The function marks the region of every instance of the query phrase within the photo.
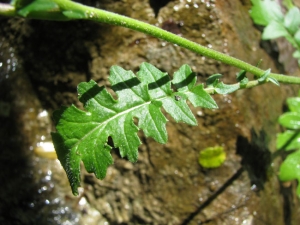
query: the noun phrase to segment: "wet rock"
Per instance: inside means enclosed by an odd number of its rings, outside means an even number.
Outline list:
[[[43,107],[34,90],[33,85],[25,72],[23,65],[25,61],[19,54],[23,47],[22,38],[17,39],[30,34],[30,29],[28,30],[21,26],[25,24],[16,19],[8,20],[0,17],[0,23],[7,26],[1,26],[0,33],[0,94],[1,92],[0,102],[6,106],[1,108],[0,119],[0,177],[1,181],[0,190],[0,224],[18,224],[29,225],[36,224],[85,224],[85,220],[92,224],[97,220],[94,209],[86,202],[81,201],[73,196],[70,190],[66,175],[58,161],[53,156],[53,151],[51,152],[45,149],[52,146],[50,133],[53,128],[52,122],[48,113]],[[93,219],[87,220],[87,216],[93,214]],[[35,153],[39,153],[38,157]]]

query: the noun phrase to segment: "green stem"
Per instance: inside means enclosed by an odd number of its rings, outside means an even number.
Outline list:
[[[260,82],[257,80],[252,80],[254,81],[249,81],[246,85],[242,86],[239,86],[241,87],[237,90],[246,89],[253,88],[253,87],[261,85],[265,83],[266,83],[266,81],[264,82]],[[209,94],[217,94],[217,92],[216,92],[214,87],[210,87],[203,89]],[[232,84],[235,85],[236,85],[236,84]],[[240,83],[236,83],[238,84]]]
[[[85,19],[120,26],[124,27],[147,34],[152,36],[169,42],[190,50],[198,54],[205,56],[246,71],[251,73],[258,77],[260,77],[264,74],[264,70],[258,68],[243,61],[219,52],[208,48],[196,43],[174,34],[152,25],[127,17],[103,10],[87,6],[67,0],[51,0],[58,5],[64,16],[71,20],[74,19]],[[279,82],[293,84],[300,84],[300,78],[291,76],[287,76],[278,74],[270,73],[270,77],[276,78]],[[27,17],[35,18],[34,12],[31,12]],[[66,18],[62,19],[65,20]]]

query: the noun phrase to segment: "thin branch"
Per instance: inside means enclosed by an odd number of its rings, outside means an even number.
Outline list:
[[[67,0],[51,0],[59,6],[60,12],[55,11],[51,17],[51,10],[43,12],[39,11],[32,11],[25,17],[29,18],[40,19],[61,20],[65,21],[66,20],[85,19],[124,27],[147,34],[180,46],[198,54],[208,57],[251,73],[258,77],[261,77],[265,71],[243,61],[206,47],[177,35],[150,24],[134,19],[114,13],[91,7]],[[270,73],[269,77],[273,77],[278,81],[282,83],[293,84],[300,84],[300,78],[298,77],[282,75],[280,74]],[[7,4],[5,4],[4,10],[0,10],[0,15],[13,16],[20,16],[17,10],[13,10],[10,8],[6,10],[5,8]]]

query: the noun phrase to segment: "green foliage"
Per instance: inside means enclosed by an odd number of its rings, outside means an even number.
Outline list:
[[[127,157],[132,163],[138,159],[138,148],[141,143],[137,133],[141,129],[147,137],[151,137],[159,143],[167,143],[166,119],[161,110],[161,106],[177,122],[184,122],[191,125],[197,125],[196,119],[189,108],[187,100],[195,107],[200,107],[213,109],[218,107],[207,91],[214,93],[227,94],[242,88],[247,84],[248,80],[243,71],[237,77],[241,82],[231,85],[227,85],[220,81],[221,74],[215,74],[208,78],[206,90],[202,84],[196,85],[196,76],[188,65],[181,66],[179,70],[175,72],[172,82],[169,76],[148,63],[142,63],[136,75],[117,66],[113,66],[110,71],[109,80],[112,86],[112,90],[117,94],[118,100],[114,99],[104,87],[100,87],[93,81],[80,83],[78,87],[79,99],[83,104],[86,111],[82,111],[74,106],[64,107],[54,113],[57,132],[52,134],[53,139],[58,158],[66,171],[74,194],[77,194],[77,189],[80,184],[80,161],[82,160],[88,172],[95,173],[96,177],[101,179],[105,177],[108,166],[112,164],[113,160],[110,151],[112,147],[118,148],[122,157]],[[221,148],[215,148],[210,152],[219,153],[209,160],[207,155],[203,154],[204,159],[199,162],[205,167],[215,167],[221,164],[225,159],[225,152],[220,152]],[[261,80],[261,82],[266,82],[269,73],[269,69]],[[113,146],[108,145],[108,137],[112,138]],[[138,122],[133,122],[136,117]],[[171,88],[172,83],[175,90]]]
[[[209,147],[204,149],[200,151],[199,158],[199,164],[204,168],[216,168],[221,166],[225,160],[226,158],[226,154],[223,147],[221,146],[217,146],[213,147]]]
[[[112,88],[119,98],[115,100],[104,87],[100,87],[93,81],[81,83],[78,87],[79,100],[83,103],[84,107],[87,111],[83,111],[73,106],[59,110],[54,113],[54,118],[56,125],[57,133],[53,133],[52,135],[58,158],[66,171],[74,194],[77,194],[77,189],[80,183],[80,161],[83,161],[88,172],[92,172],[100,179],[104,178],[106,173],[107,167],[113,162],[110,152],[111,146],[107,144],[108,136],[112,138],[114,147],[119,149],[121,157],[127,157],[131,162],[135,162],[138,157],[138,148],[141,143],[137,133],[139,129],[142,129],[147,137],[151,137],[159,143],[167,143],[167,133],[165,125],[167,121],[160,108],[163,107],[165,111],[171,115],[176,122],[181,121],[191,125],[197,125],[197,121],[188,106],[186,100],[188,100],[196,107],[217,108],[216,104],[209,94],[205,92],[202,85],[196,85],[196,77],[188,65],[184,65],[175,73],[172,82],[169,76],[148,63],[143,63],[136,77],[131,71],[127,71],[117,66],[113,66],[110,71],[109,81],[112,85]],[[174,92],[171,87],[171,82],[177,90]],[[138,123],[135,124],[133,118],[138,118]]]
[[[32,17],[30,16],[36,17],[40,19],[53,20],[61,20],[82,19],[87,18],[88,16],[84,11],[76,10],[65,10],[60,7],[55,1],[51,0],[16,0],[11,3],[15,6],[17,15],[24,17]]]
[[[300,64],[300,28],[299,30],[300,22],[300,12],[298,8],[292,5],[291,1],[287,1],[286,4],[288,8],[288,12],[284,15],[281,10],[281,7],[277,1],[269,0],[252,0],[253,7],[252,8],[250,14],[253,20],[256,24],[266,26],[263,32],[262,37],[263,40],[275,39],[281,37],[285,37],[293,46],[296,50],[293,55],[293,57],[298,59],[298,63]]]
[[[206,83],[208,87],[213,87],[216,93],[221,94],[228,94],[233,92],[239,89],[240,89],[240,83],[229,85],[225,84],[222,82],[220,82],[219,78],[223,77],[222,76],[221,74],[215,74],[213,75],[212,75],[208,78]]]
[[[282,149],[290,152],[290,153],[280,166],[279,178],[283,181],[288,181],[296,179],[298,180],[297,194],[300,198],[300,132],[299,134],[300,126],[300,97],[293,97],[295,98],[290,98],[286,101],[291,112],[287,112],[280,116],[279,121],[280,124],[287,129],[285,132],[278,134],[277,139],[277,149]]]
[[[236,78],[238,82],[240,82],[241,87],[245,87],[249,81],[249,80],[246,75],[247,72],[244,70],[242,70],[237,74]]]
[[[280,180],[285,181],[297,180],[298,182],[297,190],[296,191],[299,198],[300,196],[300,151],[298,150],[288,155],[287,157],[281,165],[280,167],[279,176]]]
[[[251,0],[253,6],[251,10],[250,14],[252,18],[256,24],[266,26],[272,22],[273,21],[282,22],[284,17],[281,11],[280,7],[276,1],[272,0]]]
[[[282,133],[278,134],[277,139],[277,149],[283,149],[287,151],[294,150],[299,148],[300,150],[300,133],[290,130],[288,130]]]
[[[278,85],[278,81],[286,83],[300,84],[300,78],[270,73],[270,70],[264,71],[243,61],[205,47],[164,30],[158,27],[130,18],[106,11],[87,6],[68,0],[13,0],[11,4],[1,4],[6,6],[0,9],[0,14],[6,16],[19,16],[27,18],[66,21],[64,20],[83,19],[121,26],[147,34],[178,45],[199,54],[242,69],[237,76],[238,83],[229,85],[219,81],[222,75],[216,74],[207,79],[207,86],[204,90],[204,85],[196,85],[196,76],[186,64],[175,73],[172,82],[167,74],[160,71],[152,65],[144,63],[136,76],[130,71],[126,71],[119,67],[115,66],[111,68],[109,79],[112,85],[112,89],[117,95],[119,99],[114,99],[104,87],[100,87],[93,81],[81,83],[78,87],[79,99],[83,104],[86,111],[80,110],[74,106],[64,107],[54,113],[54,118],[56,125],[57,133],[51,133],[58,157],[66,172],[74,194],[77,194],[77,189],[80,183],[80,164],[82,160],[88,172],[93,172],[99,178],[105,178],[107,168],[113,161],[110,151],[113,146],[119,149],[121,157],[126,157],[133,162],[138,158],[138,147],[141,143],[137,133],[141,129],[147,137],[151,137],[161,143],[166,143],[167,137],[166,124],[167,120],[161,111],[161,106],[177,122],[181,121],[193,125],[198,124],[186,101],[188,100],[194,107],[217,108],[216,104],[209,94],[228,94],[243,88],[250,88],[266,82],[272,82]],[[289,11],[286,16],[282,15],[280,8],[274,1],[268,0],[260,1],[252,0],[253,6],[251,14],[256,23],[267,27],[263,35],[264,39],[284,36],[298,49],[293,53],[294,57],[300,59],[299,42],[300,44],[299,19],[299,10],[293,6],[289,0],[285,1]],[[225,160],[225,152],[217,148],[210,151],[217,154],[210,161],[202,162],[204,167],[220,164]],[[247,70],[259,78],[254,81],[249,81],[246,75]],[[113,144],[108,145],[108,137],[112,138]],[[175,90],[170,88],[172,83]]]
[[[33,1],[27,5],[23,7],[19,10],[18,9],[18,14],[22,16],[26,17],[29,13],[34,12],[58,11],[59,11],[59,6],[50,0],[36,0],[34,1]]]
[[[289,9],[293,7],[294,7],[294,5],[292,1],[293,0],[283,0],[283,2],[282,2],[284,6],[288,9]]]
[[[83,20],[90,20],[103,23],[125,27],[166,41],[177,45],[201,55],[224,63],[238,68],[245,71],[250,72],[257,77],[261,77],[264,71],[254,66],[235,58],[214,50],[208,48],[184,38],[153,25],[148,24],[144,22],[104,10],[88,6],[68,0],[13,0],[12,4],[1,4],[4,6],[0,8],[0,15],[9,16],[19,16],[32,19],[55,20],[61,21],[82,19]],[[259,5],[260,3],[267,6],[257,0],[252,2],[257,2],[258,6],[254,5],[252,13],[258,17],[257,22],[263,24],[267,24],[272,19],[282,20],[280,16],[280,10],[276,11],[275,6],[270,8],[275,10],[268,10],[273,13],[265,13],[262,6]],[[269,77],[274,78],[280,82],[292,84],[300,84],[300,78],[290,76],[288,77],[280,74],[270,73]],[[227,88],[229,93],[237,89],[238,85],[231,87],[227,87],[220,83],[220,89]],[[244,85],[242,81],[241,84],[244,88],[253,87],[253,83],[249,85]],[[300,33],[295,33],[295,41],[300,39]],[[293,55],[300,58],[300,51],[296,51]],[[290,9],[291,1],[286,0],[286,4]],[[286,24],[294,24],[292,20],[287,20]],[[288,40],[294,40],[291,38]]]
[[[259,78],[258,77],[258,82],[262,83],[265,82],[271,82],[276,85],[278,86],[280,85],[278,81],[274,78],[269,76],[271,71],[270,69],[269,69],[265,71],[263,75]]]

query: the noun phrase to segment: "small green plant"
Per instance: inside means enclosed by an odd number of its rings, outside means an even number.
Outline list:
[[[117,66],[113,66],[110,71],[109,81],[111,82],[112,88],[118,96],[118,100],[115,100],[107,91],[104,87],[100,87],[93,81],[81,83],[78,87],[79,100],[83,103],[87,112],[79,110],[75,106],[67,107],[55,112],[54,117],[56,123],[57,133],[52,134],[56,151],[59,159],[67,172],[74,193],[77,193],[77,189],[80,183],[80,161],[83,161],[88,172],[93,172],[99,178],[105,178],[107,168],[113,161],[110,153],[111,147],[107,144],[108,136],[112,137],[114,147],[118,148],[122,157],[127,157],[130,161],[135,162],[138,156],[138,148],[141,143],[137,133],[139,129],[143,129],[146,136],[154,138],[159,143],[167,143],[167,133],[165,125],[167,121],[160,108],[163,107],[177,122],[181,121],[191,125],[197,125],[196,119],[190,110],[186,102],[188,99],[195,107],[199,106],[207,108],[217,108],[216,104],[209,94],[207,94],[202,85],[195,86],[196,80],[196,76],[187,65],[182,66],[179,71],[175,72],[172,82],[169,76],[148,63],[143,63],[136,77],[131,71],[127,71]],[[177,91],[175,93],[171,88],[171,82],[176,87]],[[134,123],[133,118],[138,118],[138,125]]]
[[[241,69],[241,71],[237,76],[237,84],[225,84],[220,81],[221,75],[216,74],[209,77],[206,84],[196,85],[196,77],[188,65],[183,65],[174,75],[172,80],[167,73],[162,72],[148,63],[142,63],[140,70],[136,75],[117,66],[111,67],[109,81],[111,82],[113,91],[117,94],[118,98],[114,99],[104,87],[100,87],[93,81],[81,83],[78,87],[79,99],[83,104],[86,111],[80,110],[74,106],[64,107],[54,113],[54,118],[57,131],[52,136],[59,160],[66,171],[73,193],[78,194],[78,187],[80,183],[80,160],[84,162],[87,171],[92,172],[100,179],[105,177],[107,168],[112,162],[112,157],[110,153],[111,147],[108,143],[108,137],[112,137],[114,147],[119,148],[122,157],[126,157],[133,162],[137,160],[138,154],[138,147],[141,143],[137,133],[141,128],[147,137],[151,137],[161,143],[167,143],[167,133],[165,125],[167,120],[161,111],[161,107],[174,118],[176,122],[182,121],[191,125],[197,125],[197,121],[188,106],[187,101],[191,102],[195,107],[218,108],[210,94],[227,94],[242,89],[257,86],[269,82],[279,85],[279,83],[300,84],[300,78],[271,73],[270,69],[265,71],[243,61],[208,48],[152,25],[133,19],[106,11],[87,6],[67,0],[15,0],[10,4],[0,3],[0,15],[9,16],[19,16],[27,18],[63,21],[79,19],[90,20],[126,27],[164,40],[178,45],[199,54]],[[257,79],[249,81],[246,76],[246,72],[253,73]],[[225,155],[218,149],[220,163],[225,160]],[[174,88],[170,88],[172,83]],[[134,118],[138,119],[137,123]]]
[[[296,50],[293,54],[294,58],[298,59],[298,64],[300,65],[300,19],[300,12],[298,8],[294,6],[290,0],[285,0],[284,2],[288,10],[286,14],[283,14],[280,6],[278,1],[270,0],[251,0],[253,6],[250,13],[252,18],[255,23],[259,25],[266,26],[263,31],[262,38],[264,40],[277,39],[275,38],[283,37],[287,39],[292,45]]]
[[[78,87],[79,100],[83,103],[84,107],[87,111],[83,111],[73,106],[62,108],[54,113],[54,118],[56,125],[57,133],[51,133],[58,157],[67,173],[73,192],[77,195],[77,189],[80,184],[80,161],[83,161],[88,172],[93,172],[98,178],[102,179],[106,176],[107,167],[113,163],[110,151],[112,146],[107,144],[108,136],[112,138],[115,147],[119,149],[121,157],[127,157],[132,163],[138,159],[138,148],[141,143],[137,133],[141,128],[147,137],[151,137],[159,143],[167,143],[167,137],[166,124],[167,120],[160,110],[161,106],[177,122],[181,121],[191,125],[197,125],[196,119],[190,110],[187,101],[191,102],[193,106],[213,109],[218,107],[209,93],[227,94],[240,89],[250,87],[254,84],[258,85],[267,81],[269,70],[258,80],[248,82],[245,74],[237,76],[238,81],[241,77],[244,82],[228,85],[220,81],[220,74],[215,74],[208,78],[206,89],[203,84],[196,85],[196,76],[188,65],[184,65],[175,73],[172,81],[167,73],[163,73],[152,65],[147,63],[143,63],[136,75],[117,66],[113,66],[110,70],[109,80],[119,99],[115,100],[104,87],[100,87],[93,81],[80,83]],[[219,152],[219,158],[225,160],[224,155]],[[133,118],[137,118],[139,123],[135,124]],[[177,90],[171,89],[172,83]]]
[[[298,63],[300,66],[300,12],[298,8],[294,6],[290,0],[285,0],[283,2],[287,9],[287,13],[284,15],[278,1],[266,0],[263,1],[259,0],[252,0],[253,7],[250,14],[255,23],[259,25],[266,26],[263,31],[262,38],[264,40],[277,39],[275,38],[284,37],[289,41],[296,50],[293,54],[294,58],[298,59]],[[285,132],[278,134],[277,141],[277,149],[288,151],[289,153],[287,157],[280,166],[279,179],[283,181],[290,181],[296,179],[298,180],[297,194],[300,198],[300,132],[299,134],[300,126],[300,97],[290,98],[286,101],[291,112],[284,113],[279,119],[280,124],[287,129]]]
[[[279,123],[287,130],[282,133],[278,134],[277,139],[277,149],[282,150],[288,151],[289,153],[285,160],[282,163],[280,167],[279,176],[280,180],[285,181],[290,181],[296,179],[298,180],[297,194],[300,198],[300,131],[300,97],[287,98],[287,104],[290,111],[285,113],[279,117]]]
[[[206,169],[212,168],[216,168],[221,166],[224,162],[226,158],[226,152],[225,152],[223,147],[221,146],[217,146],[213,147],[209,147],[204,149],[200,151],[199,158],[199,164],[204,168],[208,168]]]

